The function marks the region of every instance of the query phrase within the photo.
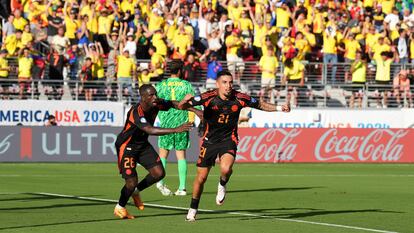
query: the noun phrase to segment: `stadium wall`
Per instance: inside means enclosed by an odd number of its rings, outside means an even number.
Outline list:
[[[362,110],[338,108],[302,108],[294,110],[288,114],[276,112],[271,113],[260,111],[253,109],[251,112],[251,118],[249,121],[249,126],[255,128],[413,128],[414,124],[414,109],[362,109]],[[49,115],[55,115],[58,125],[63,126],[109,126],[122,127],[124,123],[124,119],[129,108],[118,102],[95,101],[91,102],[87,101],[73,101],[21,100],[2,100],[0,110],[0,126],[5,125],[12,126],[20,123],[26,126],[42,126]],[[160,122],[156,121],[154,125],[158,126]],[[197,117],[196,123],[200,122]]]
[[[389,163],[414,163],[414,129],[374,129],[310,128],[241,128],[239,132],[239,144],[237,156],[237,162],[284,163]],[[0,162],[116,162],[114,143],[117,134],[121,131],[121,127],[14,127],[2,126],[0,130]],[[191,133],[192,144],[188,152],[188,161],[195,162],[199,154],[199,139],[194,129]],[[150,141],[157,151],[157,137],[151,137]],[[175,160],[174,156],[170,156],[171,161]]]

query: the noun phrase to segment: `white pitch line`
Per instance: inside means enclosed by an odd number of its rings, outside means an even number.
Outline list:
[[[414,174],[360,174],[362,175],[354,174],[236,174],[235,177],[292,177],[414,177]],[[47,174],[31,174],[33,175],[25,174],[0,174],[0,177],[114,177],[113,173],[112,175],[90,175],[62,174],[57,174],[53,175]],[[168,176],[178,177],[178,174],[168,174]]]
[[[308,224],[326,226],[330,227],[343,228],[357,230],[372,232],[387,233],[397,233],[397,232],[359,227],[345,225],[317,222],[303,220],[278,218],[270,216],[255,214],[251,213],[231,212],[202,209],[199,209],[200,212],[206,212],[213,213],[234,215],[252,217],[256,217],[276,220],[280,221],[301,223]],[[107,202],[114,203],[119,202],[116,200],[100,198],[86,197],[70,195],[41,192],[38,193],[33,193],[35,194],[47,196],[68,198],[73,199],[86,200]],[[175,210],[188,210],[188,208],[175,206],[164,205],[145,203],[145,206]]]

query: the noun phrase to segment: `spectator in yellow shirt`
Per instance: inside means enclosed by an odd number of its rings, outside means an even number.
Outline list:
[[[6,80],[8,79],[8,75],[10,68],[8,64],[8,59],[7,61],[6,57],[8,53],[7,50],[1,50],[0,53],[0,94],[2,95],[2,99],[8,99],[9,97],[9,87],[11,87],[11,85],[10,81]]]
[[[122,50],[122,55],[118,55],[116,62],[117,76],[118,81],[120,89],[125,94],[124,89],[127,89],[126,95],[127,95],[129,103],[133,102],[132,101],[132,98],[135,96],[132,87],[133,80],[135,80],[136,70],[136,66],[134,61],[130,56],[129,52],[127,49],[123,49],[121,45],[120,48],[121,52]]]
[[[298,60],[294,58],[287,58],[285,62],[284,63],[284,73],[282,81],[282,85],[288,84],[292,84],[295,86],[288,86],[287,103],[291,103],[290,102],[293,95],[293,100],[294,106],[297,106],[298,101],[298,91],[297,87],[300,86],[304,86],[304,76],[305,68],[303,64]]]
[[[352,74],[352,94],[350,98],[349,105],[350,108],[353,108],[354,106],[355,99],[357,99],[359,108],[362,108],[362,101],[364,93],[363,92],[364,86],[366,82],[366,76],[367,66],[365,57],[359,49],[356,53],[356,55],[355,59],[351,65],[350,71]]]
[[[8,50],[9,55],[14,56],[18,50],[19,49],[23,47],[21,39],[22,39],[22,31],[18,30],[17,30],[15,34],[12,34],[6,37],[5,41],[3,45],[3,48]]]
[[[323,56],[323,60],[324,64],[332,64],[332,67],[329,68],[332,70],[331,75],[331,82],[335,84],[336,78],[337,64],[338,60],[337,53],[337,33],[335,28],[331,26],[330,26],[326,28],[326,29],[323,36],[323,51],[324,55]]]
[[[23,31],[26,24],[27,25],[28,23],[26,19],[22,17],[21,12],[20,10],[15,10],[14,15],[15,17],[13,21],[13,25],[15,29],[15,30],[19,30]]]
[[[30,25],[27,24],[24,28],[24,30],[22,34],[22,40],[21,38],[22,44],[23,46],[27,46],[28,44],[29,43],[33,41],[33,36],[30,29]]]
[[[151,57],[150,70],[154,75],[154,81],[161,81],[163,77],[165,64],[165,59],[161,55],[157,53],[157,51],[156,47],[152,46],[151,45],[148,52]]]
[[[239,52],[238,52],[244,44],[239,35],[241,30],[237,29],[233,29],[231,35],[230,35],[226,38],[225,43],[227,48],[226,59],[227,57],[228,67],[229,71],[231,72],[233,76],[235,81],[240,84],[240,79],[243,73],[244,69],[244,62],[242,58],[240,56]]]
[[[274,53],[274,47],[271,45],[267,47],[267,54],[264,54],[261,58],[259,62],[259,66],[260,70],[262,73],[261,79],[261,83],[262,93],[267,95],[270,101],[274,103],[274,99],[272,94],[276,84],[276,76],[278,65],[279,67],[278,61]]]
[[[394,59],[398,56],[394,48],[393,51],[391,52],[384,51],[382,52],[380,57],[375,60],[376,64],[376,75],[375,79],[377,86],[378,84],[378,88],[376,91],[377,106],[379,109],[382,105],[383,108],[387,108],[387,101],[388,97],[391,93],[391,63],[392,65]],[[384,103],[381,103],[381,99],[382,101]]]
[[[18,59],[18,72],[19,92],[19,99],[23,99],[23,95],[25,91],[27,91],[30,86],[30,82],[32,78],[32,75],[31,70],[33,66],[33,60],[30,56],[30,52],[28,48],[24,48],[22,52],[22,57],[21,55]]]

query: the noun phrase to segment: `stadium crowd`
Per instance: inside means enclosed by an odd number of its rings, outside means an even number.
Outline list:
[[[7,63],[7,57],[18,57],[17,69],[20,98],[29,87],[29,80],[48,79],[48,96],[58,99],[62,96],[62,82],[65,71],[69,80],[80,80],[83,84],[80,91],[74,83],[70,83],[71,95],[82,92],[86,100],[92,100],[99,91],[112,98],[114,86],[107,82],[117,80],[130,99],[134,98],[133,86],[137,80],[139,84],[163,80],[168,60],[178,59],[183,61],[183,78],[192,82],[206,82],[206,88],[213,87],[217,72],[223,69],[221,61],[225,61],[237,84],[242,80],[246,62],[256,62],[261,78],[262,96],[272,95],[276,83],[289,83],[299,86],[305,85],[305,66],[299,61],[322,62],[329,68],[328,83],[353,83],[351,101],[361,102],[361,91],[358,85],[365,84],[371,78],[377,84],[391,86],[378,91],[378,106],[387,106],[387,98],[396,97],[399,102],[403,94],[411,102],[410,81],[414,76],[414,70],[405,64],[414,63],[414,25],[413,2],[409,0],[296,0],[186,0],[84,0],[80,1],[42,0],[11,0],[11,13],[2,23],[0,67],[1,92],[6,93],[16,86],[11,82],[7,82],[8,73],[14,70]],[[337,75],[338,69],[344,70],[343,78]],[[276,76],[283,65],[280,82]],[[391,72],[391,65],[402,65]],[[201,76],[200,70],[206,70],[206,77]],[[148,59],[149,63],[137,62]],[[340,62],[349,64],[341,67]]]

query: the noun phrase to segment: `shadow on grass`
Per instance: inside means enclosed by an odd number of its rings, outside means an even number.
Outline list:
[[[274,192],[291,191],[295,191],[306,190],[323,188],[325,187],[278,187],[276,188],[270,188],[254,189],[236,190],[228,190],[227,193],[239,193],[256,192]],[[211,191],[209,192],[202,192],[206,194],[211,194],[216,193],[216,191],[212,192]]]
[[[395,214],[406,213],[404,212],[394,211],[390,211],[379,209],[340,210],[326,210],[307,208],[279,208],[277,209],[257,209],[237,210],[233,210],[213,212],[203,212],[198,220],[199,221],[212,219],[216,219],[219,217],[203,217],[206,213],[207,215],[216,214],[231,214],[231,212],[239,212],[241,215],[219,216],[220,219],[224,218],[245,220],[266,219],[299,219],[308,217],[328,215],[342,214],[357,213],[391,213]],[[267,211],[282,211],[285,210],[311,210],[306,212],[288,213],[270,213]],[[249,214],[256,214],[259,216],[243,216],[242,213]]]
[[[135,221],[143,218],[152,217],[159,217],[174,216],[179,215],[184,216],[184,212],[177,212],[175,213],[160,214],[150,215],[144,215],[134,216],[137,217],[133,220],[124,219],[120,219],[115,217],[111,218],[100,219],[80,220],[69,221],[50,223],[37,224],[29,225],[16,226],[4,227],[0,227],[0,231],[3,231],[15,229],[33,228],[40,227],[55,226],[66,225],[75,224],[94,223],[101,222],[122,221]]]

